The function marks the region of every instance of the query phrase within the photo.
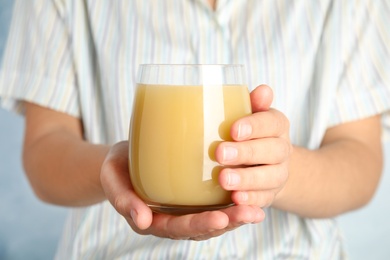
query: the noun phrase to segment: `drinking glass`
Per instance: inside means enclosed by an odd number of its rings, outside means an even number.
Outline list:
[[[131,181],[135,191],[154,212],[178,215],[220,209],[232,205],[231,192],[221,188],[218,181],[219,171],[225,167],[217,163],[214,155],[215,149],[221,141],[232,141],[230,134],[230,128],[232,123],[239,118],[251,114],[251,107],[248,89],[244,79],[244,67],[240,65],[168,65],[146,64],[139,67],[136,91],[129,135],[129,167]]]

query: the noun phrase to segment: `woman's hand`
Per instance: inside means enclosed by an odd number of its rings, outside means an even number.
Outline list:
[[[229,166],[245,165],[250,167],[232,168],[226,168],[221,171],[219,178],[220,185],[227,190],[232,190],[232,201],[238,205],[256,205],[260,207],[266,207],[271,205],[279,192],[284,186],[288,177],[288,167],[289,159],[293,149],[289,139],[289,121],[282,113],[274,109],[270,108],[272,101],[272,90],[267,86],[263,85],[256,88],[251,94],[252,108],[253,114],[238,120],[231,126],[231,136],[235,142],[224,142],[219,145],[216,150],[216,159],[221,164]]]
[[[260,207],[251,205],[238,205],[223,210],[203,212],[204,213],[177,216],[153,213],[147,205],[137,196],[132,187],[129,175],[128,166],[128,142],[123,141],[113,146],[107,156],[102,166],[101,173],[101,183],[107,197],[110,202],[114,207],[127,221],[134,231],[140,234],[149,235],[174,239],[182,239],[203,240],[220,235],[228,231],[248,223],[260,223],[264,218],[264,213]]]

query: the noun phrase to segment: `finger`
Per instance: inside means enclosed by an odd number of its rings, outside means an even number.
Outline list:
[[[152,234],[161,237],[167,237],[173,239],[181,239],[202,240],[221,235],[226,232],[247,223],[258,223],[264,220],[265,215],[262,209],[256,206],[250,205],[240,205],[238,206],[234,206],[218,211],[212,211],[196,214],[192,214],[180,216],[176,216],[161,214],[155,214],[152,225],[148,229],[138,232],[141,234]]]
[[[215,152],[215,158],[218,163],[225,165],[246,165],[269,164],[278,164],[287,160],[292,151],[292,146],[288,140],[281,138],[264,138],[262,139],[257,139],[241,142],[223,142],[218,145]]]
[[[196,214],[192,214],[180,216],[176,216],[161,214],[155,214],[152,225],[146,231],[151,234],[161,237],[167,237],[173,239],[186,239],[204,236],[213,232],[221,231],[227,227],[229,223],[229,219],[227,215],[220,211],[210,211]]]
[[[284,136],[288,138],[288,136],[285,136],[288,132],[289,128],[289,121],[285,115],[279,111],[274,109],[270,109],[269,111],[256,113],[242,118],[233,123],[231,129],[231,137],[236,141],[240,141],[252,139],[256,138],[275,137],[279,137]]]
[[[268,190],[264,191],[233,191],[232,194],[232,201],[238,205],[257,205],[258,207],[262,207],[262,208],[271,206],[274,200],[277,193],[277,190]]]
[[[222,235],[222,234],[235,229],[245,224],[253,223],[251,224],[259,223],[263,221],[265,217],[265,213],[260,207],[253,205],[236,205],[222,210],[229,218],[229,225],[222,230],[216,230],[210,233],[196,237],[190,238],[193,240],[203,240]]]
[[[107,198],[117,211],[127,219],[132,218],[135,224],[141,229],[149,227],[152,221],[152,213],[148,206],[137,196],[133,190],[130,180],[128,169],[128,158],[123,154],[127,155],[128,143],[126,142],[122,142],[113,147],[107,157],[102,166],[100,175],[102,186],[105,192]]]
[[[230,228],[234,228],[240,226],[244,224],[254,223],[258,223],[264,220],[265,216],[264,212],[260,207],[252,205],[237,205],[230,207],[223,210],[223,211],[229,218],[229,223],[228,227]]]
[[[269,86],[265,85],[260,85],[251,92],[250,95],[252,110],[254,112],[266,111],[269,110],[273,100],[273,92],[271,88]]]
[[[226,168],[222,170],[219,175],[219,182],[222,188],[226,190],[238,190],[242,191],[265,190],[278,189],[282,187],[285,183],[288,177],[288,172],[287,165],[283,164],[279,164],[275,165],[265,165],[253,167],[241,168]]]

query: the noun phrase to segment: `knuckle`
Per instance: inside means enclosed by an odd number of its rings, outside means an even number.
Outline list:
[[[276,119],[275,121],[276,125],[277,132],[278,136],[281,136],[285,134],[289,131],[290,127],[290,123],[289,119],[282,113],[283,112],[277,111],[275,115]]]
[[[289,153],[290,155],[290,150],[289,145],[287,141],[283,139],[278,139],[276,140],[275,140],[273,145],[272,145],[275,152],[273,155],[273,159],[272,162],[273,164],[277,164],[285,161],[286,160],[287,160]]]
[[[263,183],[263,181],[261,179],[261,175],[256,172],[251,172],[251,173],[243,175],[245,182],[247,188],[249,189],[258,188],[256,187],[259,183]]]
[[[248,151],[247,156],[249,157],[247,157],[250,162],[256,162],[256,149],[257,149],[254,144],[252,144],[248,146]]]
[[[268,199],[266,204],[265,207],[270,207],[273,203],[275,199],[275,193],[271,192],[269,192]]]
[[[101,173],[104,175],[110,175],[108,174],[117,170],[117,166],[116,165],[110,158],[106,158],[106,159],[103,163],[101,167]]]
[[[290,156],[291,150],[291,143],[288,141],[290,140],[282,139],[283,141],[282,140],[283,145],[282,143],[283,147],[283,154],[286,156],[284,157],[288,157],[289,154]]]
[[[120,196],[115,197],[114,202],[113,200],[113,205],[115,209],[116,209],[118,213],[124,216],[127,216],[127,197],[119,195]]]
[[[249,141],[239,146],[240,148],[238,161],[244,163],[242,164],[247,164],[249,165],[255,163],[257,158],[256,157],[256,150],[257,148],[255,143]]]
[[[110,161],[106,160],[105,160],[102,165],[100,169],[100,181],[104,189],[111,186],[110,184],[112,177],[112,173],[114,169],[114,167],[112,163]]]
[[[100,170],[100,181],[104,187],[105,182],[106,183],[107,183],[109,175],[108,176],[107,172],[105,168],[105,165],[103,164]]]
[[[281,174],[277,174],[275,178],[275,182],[274,183],[273,188],[278,188],[283,185],[284,181],[284,179],[282,175]]]
[[[277,174],[275,174],[275,188],[280,188],[278,187],[284,186],[284,185],[288,178],[288,170],[284,167],[280,167],[282,168],[278,170]]]
[[[291,153],[291,142],[290,144],[289,140],[283,139],[279,139],[279,147],[278,147],[280,152],[279,155],[279,161],[284,162],[282,161],[286,161]]]
[[[255,204],[263,208],[263,207],[267,207],[271,206],[274,200],[274,196],[273,192],[268,191],[270,192],[262,191],[264,192],[258,192],[256,195]]]

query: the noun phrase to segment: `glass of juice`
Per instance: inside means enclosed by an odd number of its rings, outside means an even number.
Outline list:
[[[230,128],[233,122],[241,117],[251,114],[251,107],[249,93],[244,77],[244,65],[172,65],[146,64],[139,67],[136,91],[132,116],[130,124],[129,143],[129,168],[131,181],[135,191],[154,212],[180,215],[224,208],[232,205],[231,192],[221,188],[218,181],[218,174],[224,166],[217,163],[214,155],[216,146],[223,141],[232,141],[230,134]]]

